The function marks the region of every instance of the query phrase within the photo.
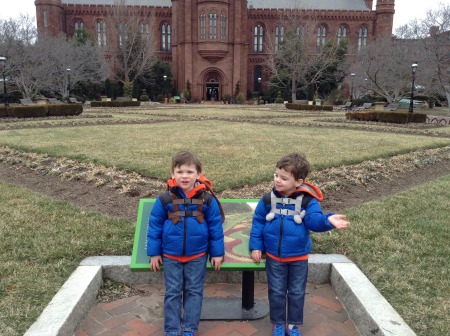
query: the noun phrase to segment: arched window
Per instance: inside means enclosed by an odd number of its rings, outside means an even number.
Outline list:
[[[161,27],[161,50],[164,51],[168,52],[171,51],[171,25],[168,23],[163,23]]]
[[[360,27],[358,33],[358,50],[359,50],[367,45],[367,41],[368,29],[365,27]]]
[[[75,31],[80,30],[82,30],[84,27],[84,25],[82,21],[76,21],[74,26],[75,30]]]
[[[282,26],[277,26],[275,29],[275,50],[278,51],[281,46],[282,41],[283,43],[284,37],[284,27]]]
[[[256,52],[262,52],[263,50],[263,44],[264,30],[262,25],[258,25],[254,27],[254,46],[253,51]]]
[[[106,23],[103,21],[97,21],[96,23],[97,41],[98,46],[106,46],[107,41],[106,32]]]
[[[212,11],[209,15],[209,39],[212,40],[217,40],[217,14],[213,12]]]
[[[316,40],[317,50],[319,50],[326,45],[326,37],[327,31],[325,26],[319,26],[317,29],[317,42]]]
[[[199,24],[200,30],[200,40],[205,40],[206,38],[206,15],[205,13],[201,13],[200,16],[200,26]]]
[[[305,36],[306,32],[306,28],[304,26],[300,26],[296,28],[296,35],[298,35]]]
[[[220,36],[221,41],[222,40],[226,40],[227,21],[227,20],[225,12],[222,12],[221,15]]]
[[[126,43],[127,37],[127,24],[125,23],[119,23],[119,46],[121,47]]]
[[[347,37],[347,27],[342,25],[340,26],[339,27],[337,33],[337,41],[338,43],[343,39]]]

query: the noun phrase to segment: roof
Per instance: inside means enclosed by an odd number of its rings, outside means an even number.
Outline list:
[[[172,0],[126,0],[125,3],[130,6],[137,6],[158,7],[172,7]],[[117,3],[117,0],[62,0],[62,4],[65,5],[73,4],[76,5],[80,4],[81,5],[113,5]]]
[[[248,0],[248,8],[263,9],[304,9],[315,10],[313,9],[322,10],[355,10],[368,11],[372,8],[368,8],[365,0]]]

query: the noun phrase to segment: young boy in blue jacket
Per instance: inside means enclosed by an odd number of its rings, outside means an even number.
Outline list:
[[[255,210],[250,237],[249,246],[252,258],[259,263],[262,256],[262,252],[266,252],[266,270],[268,285],[268,293],[273,336],[301,336],[298,326],[303,324],[303,313],[308,270],[308,254],[311,250],[312,242],[310,238],[310,231],[323,232],[336,228],[340,229],[348,227],[350,223],[346,219],[345,215],[329,213],[324,215],[319,202],[324,198],[317,187],[305,181],[310,169],[309,163],[304,155],[300,153],[292,153],[280,159],[276,164],[273,190],[261,198]]]
[[[164,325],[164,332],[166,336],[192,336],[197,335],[202,305],[204,280],[205,280],[207,259],[209,254],[212,266],[219,271],[224,255],[224,241],[222,212],[218,201],[206,190],[211,190],[212,183],[201,175],[202,169],[201,161],[190,151],[181,151],[172,158],[171,177],[168,181],[168,191],[159,196],[154,205],[150,217],[147,238],[147,253],[150,257],[150,267],[153,271],[160,270],[160,264],[164,265],[165,292],[164,307],[165,320]]]

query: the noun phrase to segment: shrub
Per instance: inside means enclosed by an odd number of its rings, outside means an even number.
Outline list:
[[[114,100],[116,101],[92,101],[91,103],[91,107],[131,107],[140,106],[140,101],[120,101]]]
[[[278,91],[278,94],[275,100],[275,103],[284,103],[284,99],[282,98],[281,93],[282,92]]]
[[[371,110],[373,111],[355,112],[347,112],[345,115],[347,120],[368,121],[394,123],[400,124],[401,123],[408,123],[412,122],[417,123],[426,123],[426,114],[417,113],[401,112],[391,112],[379,111]]]
[[[300,104],[289,103],[285,104],[286,108],[292,110],[297,110],[316,111],[331,111],[333,110],[333,106],[329,105],[314,105]],[[277,102],[276,99],[275,102]]]
[[[142,93],[139,99],[141,100],[139,101],[149,101],[149,96],[147,94],[146,90],[144,89],[143,88]]]
[[[82,113],[83,109],[82,105],[80,104],[53,104],[51,105],[47,105],[48,112],[48,116],[57,116],[74,115],[78,115]]]
[[[242,104],[245,100],[244,96],[240,91],[236,96],[235,98],[238,103]]]
[[[42,117],[46,117],[48,112],[47,105],[38,105],[34,106],[19,106],[9,107],[7,112],[8,116],[8,117],[17,118],[27,118]]]
[[[0,118],[4,118],[7,117],[7,110],[4,106],[0,106]]]

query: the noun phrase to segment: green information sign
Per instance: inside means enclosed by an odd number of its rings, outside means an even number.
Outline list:
[[[254,199],[221,199],[220,201],[224,210],[226,219],[223,225],[225,240],[225,260],[221,267],[221,270],[229,270],[256,271],[265,269],[265,262],[258,264],[253,261],[250,256],[249,245],[249,239],[253,213],[258,201]],[[146,252],[147,230],[150,214],[154,203],[156,199],[140,199],[131,263],[131,271],[150,271],[149,264],[149,258]],[[213,269],[209,264],[208,269]]]

